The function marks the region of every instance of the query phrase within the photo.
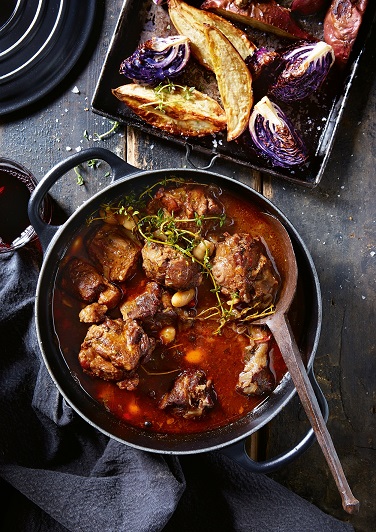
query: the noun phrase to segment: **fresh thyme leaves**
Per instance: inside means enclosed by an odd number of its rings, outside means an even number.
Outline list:
[[[89,168],[93,168],[96,169],[100,166],[101,162],[100,160],[96,159],[92,159],[88,161],[87,160],[87,164]]]
[[[138,196],[133,192],[128,195],[115,202],[104,204],[101,205],[99,212],[95,212],[88,218],[87,223],[89,226],[93,221],[101,220],[106,222],[119,223],[127,219],[132,221],[132,230],[137,231],[138,215],[146,209],[145,201],[139,196]],[[120,220],[122,216],[123,220]]]
[[[95,133],[93,135],[93,139],[98,140],[103,140],[106,138],[107,138],[116,132],[116,131],[120,125],[121,124],[117,121],[110,121],[110,122],[112,125],[112,127],[107,131],[101,134]]]
[[[164,187],[169,184],[173,183],[178,184],[184,184],[186,181],[182,178],[172,177],[174,178],[166,178],[163,180],[159,181],[146,189],[140,194],[139,198],[142,200],[145,196],[149,196],[151,199],[153,190],[157,187]]]
[[[191,99],[193,93],[196,87],[191,87],[180,85],[175,84],[167,79],[167,82],[162,82],[154,88],[155,101],[144,104],[139,107],[143,107],[152,106],[156,109],[164,113],[167,102],[167,98],[174,93],[176,96],[175,102],[185,103],[184,101]]]
[[[82,165],[77,165],[79,166],[74,167],[74,169],[76,176],[76,180],[77,184],[81,186],[85,184],[85,181],[83,175],[82,175],[84,168]],[[86,163],[89,169],[90,168],[96,169],[100,166],[101,162],[101,161],[97,159],[93,159],[86,162]]]
[[[224,301],[221,289],[212,272],[212,265],[210,260],[213,243],[205,239],[205,230],[209,221],[218,227],[222,227],[226,219],[225,214],[213,216],[200,215],[195,213],[193,218],[180,217],[161,208],[156,213],[150,214],[146,212],[146,203],[153,198],[154,188],[174,184],[178,186],[182,184],[197,185],[203,186],[203,184],[188,182],[182,178],[173,177],[164,179],[150,186],[137,196],[133,193],[116,202],[110,204],[102,205],[99,213],[89,218],[88,223],[99,219],[109,223],[122,223],[127,229],[131,229],[142,241],[168,246],[183,254],[187,258],[200,265],[203,273],[209,280],[212,287],[210,290],[215,297],[215,305],[198,313],[195,319],[208,320],[217,320],[219,324],[213,334],[220,334],[224,326],[230,322],[236,322],[244,325],[251,321],[274,313],[275,309],[273,305],[264,308],[260,302],[255,302],[245,307],[239,304],[239,294],[235,293]],[[201,247],[200,254],[196,251]],[[132,225],[127,224],[131,221]]]
[[[75,166],[74,169],[76,176],[76,180],[77,184],[81,186],[84,185],[85,182],[83,177],[81,173],[81,167],[79,166]]]

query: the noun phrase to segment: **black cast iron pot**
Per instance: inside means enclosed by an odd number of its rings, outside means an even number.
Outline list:
[[[235,180],[208,171],[192,169],[169,169],[154,171],[139,171],[105,148],[91,148],[71,156],[53,168],[38,185],[29,202],[29,213],[30,221],[39,236],[45,254],[36,292],[36,323],[39,342],[46,366],[63,397],[81,417],[105,434],[123,443],[145,451],[173,454],[189,454],[216,450],[220,450],[238,461],[247,469],[258,472],[269,472],[292,461],[305,451],[316,440],[312,428],[301,441],[286,453],[264,462],[256,462],[250,459],[245,451],[245,439],[266,424],[280,412],[292,398],[296,391],[290,376],[286,375],[267,400],[245,417],[224,427],[200,434],[182,435],[159,435],[135,428],[118,419],[85,392],[74,377],[60,350],[54,329],[53,302],[55,281],[59,264],[67,248],[90,215],[101,206],[133,191],[137,192],[167,177],[181,177],[199,182],[216,184],[239,195],[266,212],[278,218],[287,229],[293,244],[299,271],[298,289],[291,312],[296,314],[289,321],[299,320],[299,334],[296,340],[310,376],[324,419],[328,418],[328,409],[326,401],[314,378],[312,368],[320,334],[322,315],[320,287],[316,271],[309,252],[296,230],[284,215],[269,201],[251,188]],[[52,226],[45,223],[39,213],[44,198],[54,183],[65,174],[79,164],[94,159],[99,159],[108,163],[112,170],[113,182],[84,204],[61,226]]]

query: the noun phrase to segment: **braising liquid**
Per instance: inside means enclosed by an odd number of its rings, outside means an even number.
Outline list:
[[[229,326],[224,328],[221,335],[213,334],[218,325],[216,321],[197,321],[190,327],[178,331],[173,345],[156,349],[149,361],[138,369],[140,380],[137,390],[131,391],[120,390],[115,384],[85,374],[78,361],[78,353],[89,326],[79,321],[78,313],[85,304],[61,290],[59,277],[62,273],[64,263],[74,256],[90,261],[85,244],[88,232],[93,230],[85,226],[76,236],[61,263],[54,293],[54,324],[61,351],[74,377],[87,392],[115,416],[128,424],[154,432],[166,434],[185,434],[203,432],[225,426],[245,416],[267,398],[265,396],[247,397],[235,391],[238,377],[244,366],[243,357],[244,350],[249,341],[245,335],[238,334]],[[200,367],[212,379],[217,396],[216,406],[199,419],[188,419],[172,415],[169,409],[161,410],[158,405],[161,398],[171,387],[176,376],[187,367]],[[247,231],[259,235],[265,235],[271,255],[275,260],[277,266],[284,261],[278,254],[278,242],[259,210],[237,196],[223,190],[220,200],[224,205],[233,232]],[[270,347],[270,368],[274,374],[276,383],[280,382],[287,369],[276,343],[272,340]],[[135,296],[143,290],[147,280],[140,264],[137,273],[125,283],[127,296]],[[212,308],[216,301],[209,282],[205,280],[200,287],[197,311],[207,308]],[[121,318],[118,308],[108,312],[111,318]]]

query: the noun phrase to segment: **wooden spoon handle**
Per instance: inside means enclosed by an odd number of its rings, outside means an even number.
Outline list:
[[[306,413],[331,471],[342,499],[342,505],[345,511],[350,514],[356,514],[359,510],[359,502],[353,495],[349,486],[321,411],[298,348],[295,341],[287,318],[282,314],[275,314],[267,323],[279,347]]]

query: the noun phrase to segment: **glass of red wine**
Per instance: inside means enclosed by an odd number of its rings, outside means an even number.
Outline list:
[[[33,175],[25,168],[21,165],[7,158],[0,158],[0,253],[9,252],[37,239],[37,235],[30,223],[28,216],[28,202],[31,194],[37,184],[37,182]],[[50,214],[50,207],[48,199],[43,206],[42,217],[49,222]]]

